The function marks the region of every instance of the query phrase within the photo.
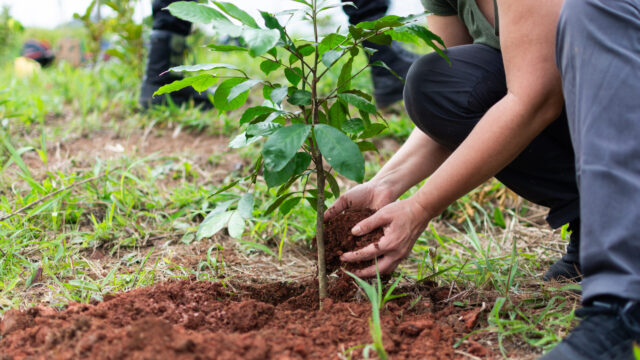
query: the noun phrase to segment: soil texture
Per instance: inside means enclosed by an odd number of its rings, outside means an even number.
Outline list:
[[[377,229],[369,233],[362,236],[352,236],[351,229],[358,223],[374,214],[376,212],[370,209],[358,210],[347,209],[333,218],[325,223],[325,247],[327,272],[330,273],[338,269],[343,265],[349,270],[364,268],[374,264],[374,261],[366,261],[357,263],[345,264],[340,261],[340,256],[344,253],[363,248],[371,244],[376,244],[384,234],[382,229]]]
[[[177,280],[105,297],[103,302],[92,304],[72,304],[60,311],[42,307],[31,308],[25,311],[9,310],[0,322],[0,359],[171,359],[342,359],[348,357],[350,348],[371,343],[368,321],[372,308],[348,279],[331,277],[330,298],[325,300],[322,311],[318,307],[315,281],[250,285],[240,281],[229,283]],[[395,291],[408,295],[388,304],[381,312],[384,346],[392,359],[465,359],[470,355],[483,358],[491,356],[485,347],[470,339],[454,350],[454,344],[476,326],[470,320],[472,309],[461,310],[453,307],[437,308],[438,289],[414,285]],[[352,359],[362,359],[362,347],[352,351]]]

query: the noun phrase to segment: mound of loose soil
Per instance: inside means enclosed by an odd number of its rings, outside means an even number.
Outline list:
[[[227,284],[186,280],[173,281],[112,296],[106,296],[103,302],[94,305],[72,304],[60,312],[47,308],[32,308],[25,311],[9,310],[0,323],[0,359],[171,359],[339,359],[350,347],[371,343],[368,325],[371,309],[369,302],[354,300],[359,297],[336,290],[345,286],[343,278],[330,283],[332,299],[325,300],[323,310],[318,310],[315,282],[256,285]],[[384,344],[392,359],[464,359],[463,352],[483,357],[488,355],[485,348],[472,341],[466,342],[456,351],[452,345],[472,328],[467,313],[450,307],[436,311],[432,298],[438,289],[400,289],[413,294],[387,305],[382,314]],[[359,350],[352,355],[357,359],[362,356]]]
[[[325,242],[326,264],[328,273],[335,271],[343,264],[340,260],[340,256],[344,253],[362,248],[373,243],[377,243],[384,234],[382,229],[377,229],[369,233],[362,236],[352,236],[351,229],[358,223],[374,214],[374,210],[367,209],[361,210],[356,210],[348,209],[325,223]],[[349,264],[345,266],[349,270],[368,267],[374,263],[372,260],[363,262]]]

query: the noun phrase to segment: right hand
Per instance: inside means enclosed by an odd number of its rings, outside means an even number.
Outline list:
[[[363,184],[358,185],[342,195],[338,199],[324,214],[325,221],[329,220],[343,211],[349,209],[368,209],[377,210],[394,201],[398,198],[397,197],[390,188],[377,185],[371,182],[368,182]]]

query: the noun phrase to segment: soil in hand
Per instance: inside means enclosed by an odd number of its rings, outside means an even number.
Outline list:
[[[374,264],[374,261],[366,261],[358,263],[344,264],[340,261],[340,256],[344,253],[359,249],[371,244],[376,244],[384,234],[382,229],[380,228],[362,236],[355,236],[351,233],[351,229],[361,221],[373,215],[375,211],[370,209],[358,210],[348,209],[325,223],[325,238],[326,260],[327,272],[330,273],[345,265],[346,269],[349,270],[364,268]]]
[[[0,323],[0,360],[35,359],[231,359],[339,359],[348,356],[350,347],[371,343],[368,322],[371,312],[371,305],[360,296],[345,294],[337,296],[336,283],[344,280],[332,278],[330,293],[334,298],[326,299],[322,310],[318,310],[316,281],[251,285],[242,282],[227,284],[186,280],[173,281],[106,297],[103,302],[93,305],[72,303],[62,311],[39,307],[24,311],[12,310],[6,312]],[[437,310],[432,301],[434,289],[406,288],[395,293],[409,292],[408,296],[388,304],[382,311],[383,339],[385,347],[392,359],[463,359],[466,353],[478,357],[490,356],[486,349],[471,339],[454,350],[453,345],[470,330],[462,311],[451,307]],[[352,358],[361,360],[362,348],[353,351]]]

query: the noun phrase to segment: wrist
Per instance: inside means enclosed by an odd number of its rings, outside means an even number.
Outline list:
[[[388,194],[388,196],[393,197],[394,200],[400,197],[407,189],[403,189],[401,182],[394,178],[393,174],[388,174],[382,175],[378,174],[368,182],[376,192],[380,192]]]
[[[420,217],[430,220],[438,215],[441,212],[437,209],[432,207],[430,202],[425,200],[418,192],[408,199],[413,206],[415,212],[419,214]]]

